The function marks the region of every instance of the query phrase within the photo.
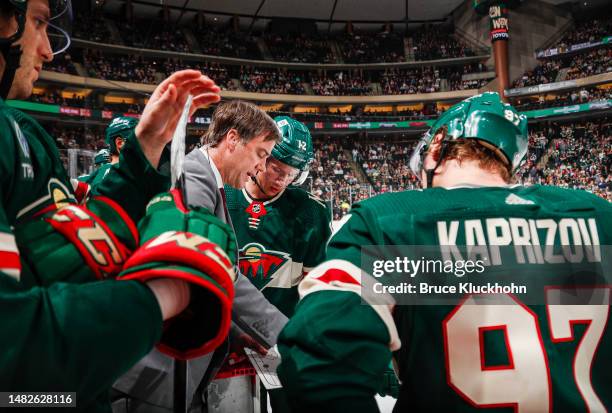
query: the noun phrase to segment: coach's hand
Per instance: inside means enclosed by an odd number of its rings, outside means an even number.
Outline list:
[[[213,80],[196,70],[183,70],[174,73],[157,86],[145,107],[135,132],[144,154],[153,167],[157,168],[163,149],[171,140],[189,95],[193,95],[193,101],[190,112],[190,116],[198,109],[220,101],[220,89]]]

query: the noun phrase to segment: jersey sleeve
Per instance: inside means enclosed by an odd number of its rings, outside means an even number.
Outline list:
[[[3,202],[0,206],[0,273],[18,280],[21,272],[21,264],[15,238],[12,232],[4,204],[8,194],[12,193],[13,180],[12,178],[15,174],[15,160],[17,156],[14,140],[12,133],[14,129],[9,120],[1,111],[0,114],[0,143],[2,146],[3,156],[0,156],[0,202]]]
[[[136,282],[119,282],[109,281],[79,285],[73,284],[57,283],[48,288],[26,288],[20,280],[22,269],[20,255],[4,209],[2,204],[0,210],[0,332],[0,347],[3,351],[0,357],[0,388],[6,391],[77,391],[77,404],[84,405],[109,388],[112,382],[147,353],[160,338],[162,322],[159,305],[148,287]],[[5,173],[4,166],[0,178],[0,199],[5,199],[10,174]]]
[[[94,170],[92,173],[83,175],[76,177],[77,181],[82,182],[88,184],[90,184],[92,180],[95,176],[97,172],[97,170]]]
[[[331,217],[326,207],[319,205],[318,201],[310,200],[313,205],[309,209],[308,216],[304,218],[302,222],[298,223],[303,227],[297,229],[305,232],[304,236],[305,246],[305,251],[303,263],[305,275],[315,267],[315,266],[323,262],[325,258],[325,254],[327,243],[331,234]]]
[[[103,392],[107,391],[116,379],[150,351],[161,335],[161,314],[154,296],[147,286],[137,282],[120,282],[108,281],[81,285],[57,283],[48,288],[21,289],[17,282],[2,272],[0,276],[0,328],[3,333],[0,338],[0,369],[0,388],[6,391],[69,391],[77,393],[77,405],[83,407],[90,403]]]
[[[133,222],[137,223],[144,215],[146,206],[152,197],[169,189],[170,185],[170,179],[169,174],[161,172],[153,167],[148,161],[141,148],[133,129],[128,136],[120,154],[120,161],[112,166],[101,181],[91,188],[91,196],[101,195],[111,199],[121,206],[127,213]],[[165,150],[160,161],[161,169],[168,164],[169,155],[167,150]]]
[[[329,243],[326,260],[309,273],[299,287],[301,300],[293,316],[279,337],[279,351],[283,359],[278,369],[279,376],[296,411],[347,411],[378,412],[374,396],[381,387],[385,372],[391,360],[391,351],[399,348],[399,338],[391,315],[392,305],[364,305],[360,292],[363,275],[359,267],[360,263],[361,245],[371,245],[379,242],[375,221],[371,219],[369,211],[355,208],[351,217]]]
[[[148,352],[160,337],[162,323],[160,310],[156,300],[149,288],[137,282],[101,282],[82,285],[57,283],[48,288],[28,288],[20,281],[22,274],[21,256],[5,208],[5,201],[12,190],[12,179],[15,175],[15,142],[7,132],[11,128],[2,128],[3,151],[6,156],[0,157],[0,255],[0,353],[0,388],[4,391],[77,391],[77,405],[84,406],[110,387],[113,381]],[[7,120],[0,116],[0,126]]]

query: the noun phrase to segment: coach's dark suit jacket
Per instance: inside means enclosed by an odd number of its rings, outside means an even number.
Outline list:
[[[113,387],[115,395],[122,394],[130,397],[119,397],[113,404],[113,413],[132,412],[154,413],[161,412],[171,412],[173,408],[173,381],[174,359],[154,350],[117,381]],[[237,278],[233,308],[233,323],[246,333],[267,347],[275,345],[279,333],[288,320],[276,307],[269,303],[263,295],[236,267]],[[231,219],[224,204],[224,196],[221,191],[223,184],[217,171],[208,156],[206,146],[194,150],[186,156],[184,164],[186,202],[188,206],[198,206],[207,208],[223,221],[231,225]],[[227,341],[213,353],[187,362],[187,375],[186,404],[190,413],[203,411],[202,391],[213,377],[227,354]]]

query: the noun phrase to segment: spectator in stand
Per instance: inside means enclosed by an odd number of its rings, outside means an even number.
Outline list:
[[[278,34],[271,33],[264,36],[265,41],[268,48],[275,60],[294,62],[333,63],[335,63],[334,58],[329,41],[326,37],[315,34],[289,33]]]
[[[452,31],[440,26],[424,25],[412,34],[415,60],[427,60],[446,59],[469,56],[475,55],[473,51],[467,46],[463,44],[453,37]]]
[[[484,86],[491,81],[492,78],[464,80],[463,75],[475,73],[491,72],[493,75],[493,72],[488,69],[484,63],[476,63],[464,65],[462,72],[456,71],[451,72],[446,75],[449,85],[449,90],[455,90],[478,89]]]
[[[574,124],[563,126],[560,135],[552,140],[552,149],[547,162],[542,170],[542,183],[569,188],[586,190],[594,193],[606,199],[612,200],[612,178],[610,171],[612,164],[612,125],[609,120],[605,119],[598,123],[589,122],[578,125]]]
[[[541,184],[586,190],[612,201],[612,177],[610,173],[612,166],[612,125],[609,119],[605,118],[595,123],[580,121],[562,125],[554,124],[542,127],[530,135],[530,145],[533,152],[527,164],[523,166],[520,175],[521,182],[528,184]],[[542,140],[547,143],[542,150]],[[532,135],[536,142],[532,144]]]
[[[340,47],[345,63],[367,63],[396,62],[405,61],[403,37],[391,31],[383,31],[375,34],[371,33],[360,33],[344,34],[336,39]]]
[[[76,68],[73,63],[71,55],[67,53],[63,53],[54,57],[52,62],[45,64],[44,68],[47,70],[56,72],[61,73],[73,75],[78,75]]]
[[[159,78],[163,78],[176,71],[188,68],[199,70],[209,75],[223,90],[236,90],[227,69],[216,63],[202,64],[204,63],[187,62],[177,59],[157,60],[140,56],[108,55],[96,50],[86,50],[83,55],[84,65],[90,77],[139,83],[157,84]]]
[[[122,39],[126,45],[139,48],[166,50],[187,53],[192,52],[186,40],[181,28],[177,27],[157,18],[156,20],[136,20],[132,22],[126,21],[117,22],[117,26],[121,34]]]
[[[517,99],[514,103],[514,105],[518,110],[523,111],[572,105],[580,103],[586,103],[595,101],[612,99],[612,88],[604,89],[606,88],[593,87],[589,88],[575,89],[572,91],[555,95],[552,99],[546,99],[546,95],[539,95],[537,101],[528,101],[524,102],[524,98],[520,100]]]
[[[315,158],[312,164],[310,177],[305,186],[312,193],[330,203],[333,209],[334,219],[339,219],[348,212],[354,203],[380,193],[416,189],[419,184],[407,165],[415,141],[402,141],[386,140],[382,142],[370,142],[362,137],[352,136],[348,139],[339,139],[328,136],[314,140]],[[518,181],[524,184],[546,184],[587,190],[612,201],[612,123],[607,117],[595,122],[579,121],[561,124],[556,122],[538,123],[530,126],[529,145],[530,154],[518,175]],[[62,159],[67,163],[68,159],[67,149],[75,148],[96,151],[105,147],[102,130],[69,127],[65,125],[53,125],[52,132],[56,138]]]
[[[207,76],[214,80],[218,86],[225,90],[236,90],[237,88],[233,83],[226,67],[221,66],[219,63],[205,63],[187,62],[180,59],[168,59],[162,63],[160,70],[166,75],[168,75],[176,71],[188,68],[192,69],[199,70],[203,73],[207,73]]]
[[[516,80],[512,86],[516,88],[525,87],[555,82],[560,68],[560,64],[558,61],[550,60],[548,61],[541,61],[534,69],[523,74],[521,78]]]
[[[565,79],[558,80],[571,80],[595,75],[603,73],[612,72],[612,47],[608,46],[592,50],[588,50],[580,53],[564,56],[557,58],[547,58],[542,60],[534,69],[523,74],[521,78],[516,80],[513,84],[515,88],[532,86],[542,84],[550,83],[558,81],[557,77],[558,73],[561,69],[568,69]]]
[[[368,95],[372,95],[372,89],[370,83],[358,75],[356,74],[348,74],[345,72],[338,72],[333,74],[329,74],[325,77],[318,75],[311,75],[311,85],[313,92],[317,95],[327,96]]]
[[[79,149],[88,150],[94,152],[107,147],[104,141],[104,132],[103,127],[95,128],[72,127],[64,124],[52,124],[49,129],[54,135],[58,148],[67,168],[68,155],[67,150],[70,149]]]
[[[84,61],[84,65],[90,77],[95,77],[103,79],[115,80],[138,83],[157,84],[157,63],[147,61],[143,56],[135,56],[115,55],[105,54],[98,50],[86,50],[83,55]]]
[[[442,79],[448,79],[451,90],[481,87],[487,80],[462,81],[463,74],[487,71],[486,65],[478,64],[461,66],[435,67],[430,66],[416,69],[388,69],[383,72],[367,71],[368,78],[358,71],[349,71],[329,72],[325,75],[320,73],[275,69],[267,69],[243,65],[238,72],[237,66],[223,66],[218,63],[201,63],[174,58],[158,59],[141,55],[125,55],[105,53],[96,49],[84,49],[80,55],[81,63],[89,77],[138,83],[155,84],[162,78],[178,70],[185,68],[199,69],[207,73],[225,90],[237,90],[232,78],[239,78],[243,88],[249,92],[287,94],[306,94],[302,82],[310,82],[314,94],[328,96],[360,96],[373,94],[372,81],[380,83],[383,94],[407,94],[440,92]],[[78,74],[70,56],[66,55],[65,61],[58,60],[53,70]]]
[[[566,49],[572,45],[590,42],[600,41],[604,37],[612,34],[612,14],[608,9],[608,16],[600,16],[601,18],[584,20],[577,23],[574,29],[570,30],[555,47]]]
[[[569,67],[565,81],[580,78],[591,76],[603,73],[612,72],[612,47],[607,47],[593,50],[589,52],[576,55],[569,58],[562,59],[564,62],[564,67]]]
[[[100,10],[96,10],[92,13],[79,13],[73,21],[73,35],[75,38],[88,40],[101,43],[111,43],[111,34],[107,26],[104,16]]]
[[[47,90],[40,94],[32,94],[28,100],[40,103],[52,104],[62,106],[66,106],[82,108],[92,108],[93,106],[91,99],[87,96],[72,94],[73,95],[66,94],[62,95],[61,91],[55,90]]]
[[[384,94],[387,95],[429,93],[439,92],[440,88],[441,80],[439,68],[431,67],[425,67],[413,69],[386,69],[381,78],[381,86]]]
[[[261,60],[262,58],[255,36],[250,34],[228,28],[223,28],[211,25],[202,30],[198,30],[195,34],[197,38],[199,46],[203,54],[209,55],[235,57],[249,59]]]
[[[364,145],[357,143],[355,145],[362,154],[363,158],[361,166],[373,187],[374,193],[380,193],[414,189],[418,187],[418,181],[414,175],[410,172],[408,161],[414,147],[414,141],[410,142],[383,142]]]
[[[334,219],[338,219],[349,210],[345,206],[364,198],[359,196],[361,189],[361,185],[351,169],[350,158],[347,154],[345,148],[338,142],[333,141],[331,137],[315,140],[315,158],[311,166],[310,183],[310,188],[307,188],[315,195],[331,203]]]
[[[298,72],[289,71],[285,70],[263,69],[248,67],[242,67],[240,74],[240,81],[245,90],[249,92],[280,94],[304,94],[305,92],[302,84],[303,79]]]
[[[465,74],[487,72],[487,67],[481,63],[476,64],[464,65],[463,68],[455,66],[436,67],[430,66],[412,69],[386,69],[381,76],[380,83],[383,90],[383,94],[388,94],[392,95],[401,94],[432,93],[441,91],[441,79],[448,79],[449,90],[457,90],[479,88],[486,84],[489,80],[484,79],[469,81],[463,81],[461,77]]]

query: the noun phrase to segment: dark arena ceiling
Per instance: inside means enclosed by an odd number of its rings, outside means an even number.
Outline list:
[[[418,25],[427,22],[435,23],[445,21],[451,12],[467,0],[132,0],[136,16],[144,17],[153,16],[163,4],[169,7],[174,15],[181,15],[181,20],[190,18],[200,9],[206,16],[222,22],[234,15],[241,17],[241,24],[251,24],[252,17],[256,17],[256,25],[263,24],[273,18],[298,18],[315,20],[319,23],[331,23],[335,26],[350,21],[360,24],[379,24],[389,22],[404,24],[407,20],[410,24]],[[102,6],[104,10],[111,13],[117,13],[125,3],[125,0],[98,0],[94,2]],[[602,6],[612,0],[585,0],[576,3],[582,8]],[[556,5],[567,4],[568,0],[541,0]]]

